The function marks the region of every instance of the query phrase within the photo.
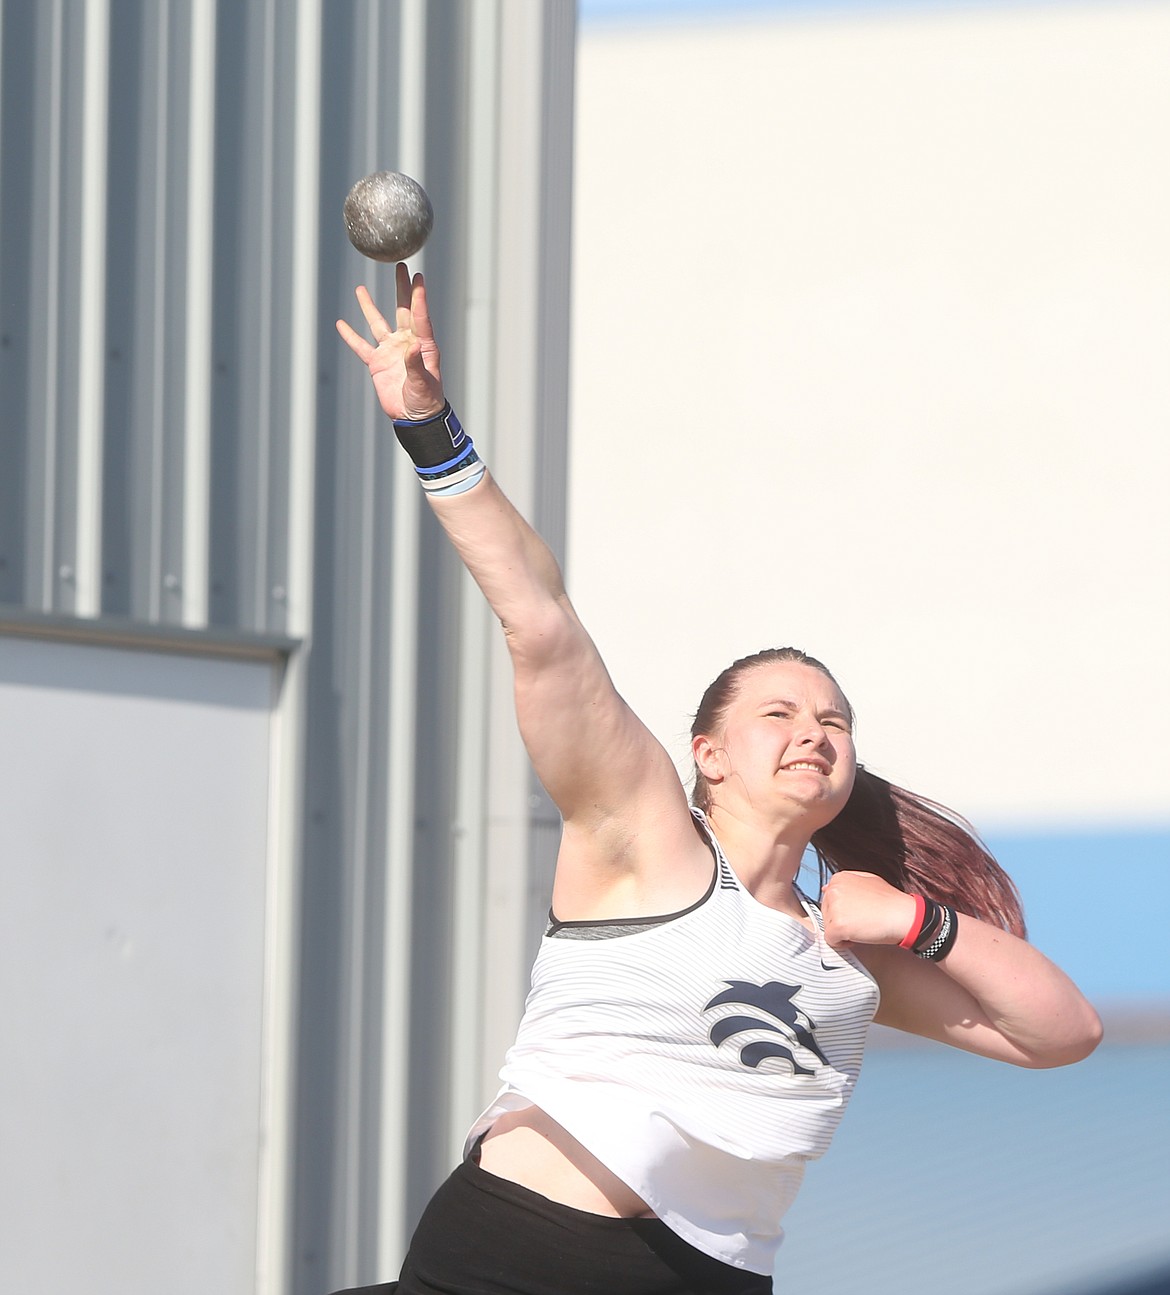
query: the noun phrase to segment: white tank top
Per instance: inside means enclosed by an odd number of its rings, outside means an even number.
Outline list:
[[[523,1020],[501,1071],[502,1089],[468,1134],[466,1154],[502,1113],[535,1106],[547,1113],[634,1191],[681,1237],[708,1255],[753,1272],[772,1273],[783,1234],[780,1219],[797,1194],[807,1161],[824,1153],[859,1075],[865,1037],[878,1003],[877,985],[856,959],[825,944],[818,907],[796,891],[816,930],[757,902],[738,880],[701,814],[695,813],[717,861],[709,892],[691,908],[670,917],[607,922],[551,922],[536,960]]]

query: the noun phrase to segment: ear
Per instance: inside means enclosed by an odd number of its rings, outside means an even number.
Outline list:
[[[692,739],[692,755],[697,771],[710,783],[720,783],[726,775],[726,754],[721,746],[717,746],[709,736],[699,735]]]

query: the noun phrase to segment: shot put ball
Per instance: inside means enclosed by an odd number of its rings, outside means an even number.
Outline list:
[[[433,227],[434,212],[426,193],[415,180],[399,172],[381,171],[365,176],[351,188],[344,204],[344,219],[348,236],[354,247],[365,256],[381,262],[397,262],[414,254],[423,246]]]

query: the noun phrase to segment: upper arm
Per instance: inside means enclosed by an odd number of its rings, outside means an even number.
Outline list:
[[[562,596],[542,609],[539,623],[527,623],[523,636],[508,635],[515,673],[515,702],[520,731],[535,771],[567,823],[598,831],[636,832],[639,821],[659,821],[664,811],[685,811],[686,797],[671,757],[618,693],[593,642],[578,619],[567,597]]]
[[[567,598],[558,564],[545,543],[516,510],[488,473],[477,487],[451,498],[430,498],[431,507],[502,625],[515,673],[515,704],[521,734],[536,772],[572,832],[573,846],[562,850],[558,874],[567,857],[600,865],[619,858],[632,865],[678,846],[685,850],[695,847],[682,784],[668,754],[618,694],[596,648]]]

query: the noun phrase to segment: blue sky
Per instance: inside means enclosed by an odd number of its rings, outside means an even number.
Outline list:
[[[1032,941],[1070,974],[1095,1003],[1121,999],[1170,1001],[1170,949],[1164,932],[1170,927],[1170,830],[1115,830],[987,834],[987,843],[1021,890]]]
[[[819,13],[875,11],[898,12],[958,9],[1007,8],[1084,4],[1087,0],[579,0],[578,5],[581,22],[642,21],[646,19],[683,20],[690,18],[731,17],[748,14],[786,14],[797,15]]]
[[[1064,969],[1095,1004],[1170,1008],[1170,950],[1164,934],[1170,927],[1170,827],[1129,828],[1119,827],[1090,830],[984,831],[984,840],[1016,884],[1022,897],[1031,941]],[[815,890],[815,864],[802,871],[802,885]]]

